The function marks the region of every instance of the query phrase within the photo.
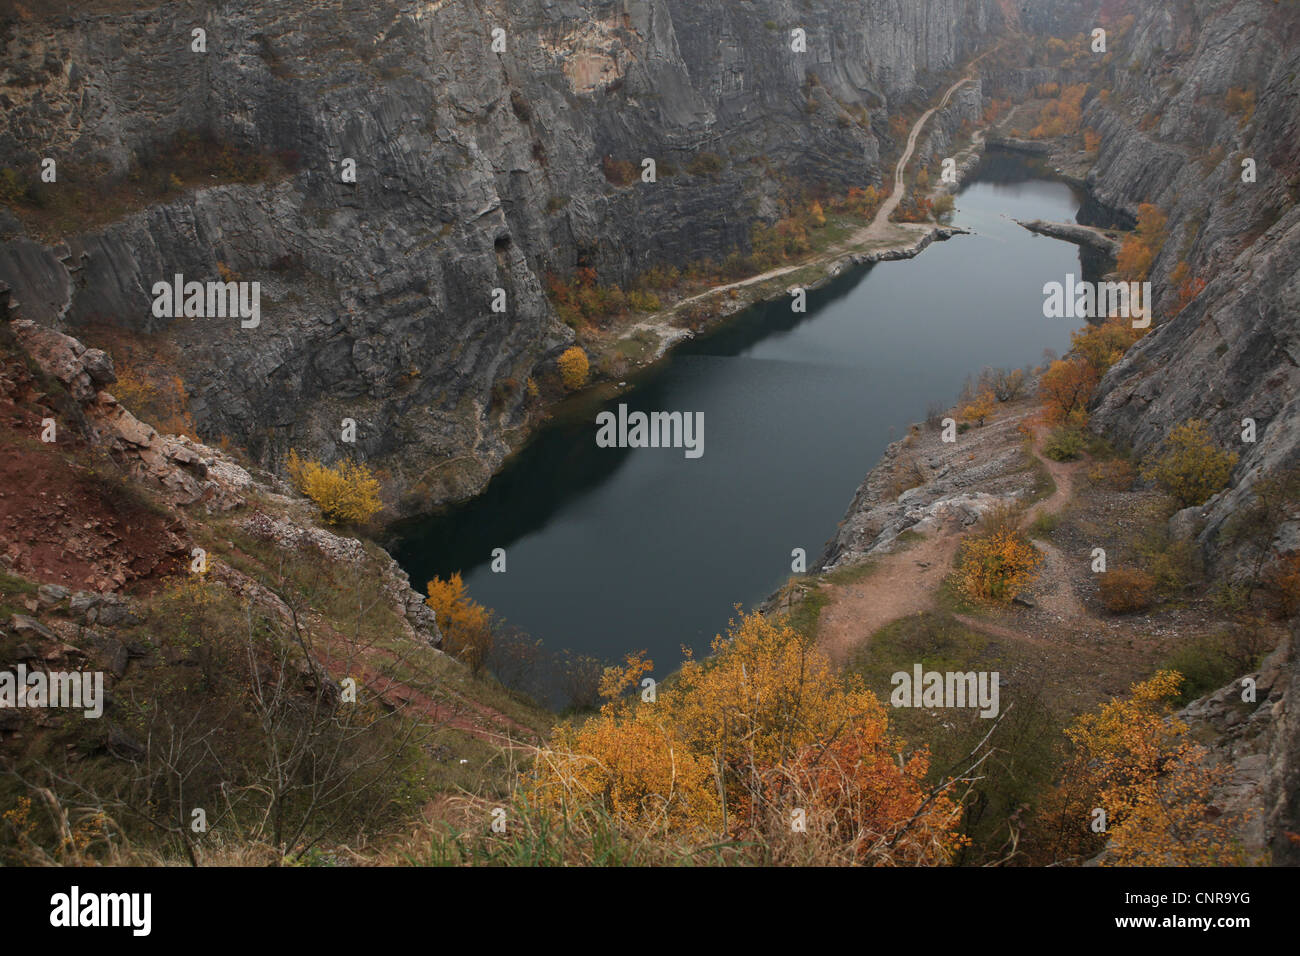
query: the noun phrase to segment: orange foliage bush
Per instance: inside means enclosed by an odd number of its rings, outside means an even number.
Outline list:
[[[1155,601],[1156,582],[1155,577],[1144,571],[1136,569],[1114,569],[1101,574],[1100,589],[1101,600],[1108,610],[1115,613],[1133,612],[1148,609]]]
[[[196,439],[197,432],[188,408],[188,398],[182,379],[159,368],[122,364],[116,368],[117,381],[109,387],[114,397],[138,418],[151,425],[162,434],[185,435]]]
[[[931,200],[908,192],[900,203],[896,215],[897,220],[901,222],[925,222],[931,220],[933,213],[933,205]]]
[[[1191,275],[1188,264],[1182,260],[1170,275],[1170,282],[1177,287],[1177,296],[1170,316],[1176,316],[1204,289],[1207,283],[1204,278]]]
[[[862,217],[866,217],[874,213],[880,202],[880,195],[873,185],[865,188],[851,187],[845,199],[839,208],[844,211]]]
[[[602,161],[602,170],[607,180],[612,184],[620,187],[630,185],[636,181],[638,177],[637,167],[631,162],[626,160],[617,160],[607,154]]]
[[[930,764],[927,753],[914,754],[903,763],[894,755],[884,708],[825,747],[804,747],[789,770],[774,789],[774,804],[804,808],[807,831],[839,849],[846,862],[864,863],[887,862],[892,865],[929,865],[945,863],[965,841],[953,831],[953,817],[959,810],[949,801],[923,806],[924,780]]]
[[[1007,604],[1036,577],[1036,571],[1042,561],[1042,556],[1029,540],[1011,524],[1004,523],[999,527],[993,527],[989,531],[968,538],[962,545],[957,572],[958,588],[965,596],[980,603],[993,604]]]
[[[964,421],[976,423],[982,427],[987,417],[992,414],[996,401],[994,394],[991,390],[986,388],[980,391],[973,400],[962,409],[960,414]]]
[[[1039,397],[1044,407],[1044,417],[1047,423],[1053,425],[1071,424],[1081,427],[1087,420],[1086,407],[1100,378],[1096,370],[1088,360],[1079,356],[1069,356],[1052,363],[1040,378]]]
[[[687,660],[673,684],[658,687],[654,703],[618,696],[637,681],[647,664],[639,654],[606,673],[602,688],[609,699],[598,715],[579,724],[562,723],[538,758],[526,791],[529,804],[559,815],[593,803],[611,815],[618,826],[642,833],[662,834],[687,843],[711,843],[724,836],[774,845],[788,840],[792,809],[806,812],[807,832],[801,837],[822,840],[836,856],[856,863],[945,862],[961,841],[956,829],[961,808],[942,792],[929,793],[923,783],[929,760],[924,751],[898,762],[902,743],[890,734],[886,707],[854,677],[844,675],[787,623],[756,614],[745,614],[713,643],[713,655],[706,661]]]
[[[589,361],[584,350],[578,346],[573,346],[562,353],[558,360],[558,365],[565,388],[571,391],[577,390],[586,384],[589,373]]]
[[[1207,750],[1193,740],[1185,723],[1169,716],[1169,701],[1177,695],[1183,677],[1176,671],[1161,671],[1145,682],[1133,685],[1128,699],[1111,701],[1094,712],[1079,716],[1065,732],[1068,742],[1066,759],[1057,783],[1046,792],[1032,823],[1029,858],[1034,864],[1078,862],[1106,849],[1103,865],[1133,866],[1144,865],[1221,866],[1247,863],[1235,844],[1225,818],[1211,809],[1211,793],[1231,772],[1228,767],[1207,765]],[[1101,833],[1092,831],[1095,808],[1105,812],[1106,830]]]
[[[1117,270],[1123,278],[1129,281],[1140,281],[1146,279],[1153,263],[1167,237],[1166,229],[1167,217],[1156,205],[1144,202],[1139,207],[1138,223],[1136,228],[1125,240],[1117,257]]]
[[[1255,109],[1256,95],[1254,91],[1247,88],[1230,88],[1225,97],[1225,106],[1228,112],[1239,114],[1239,126],[1245,126],[1250,122]]]
[[[1129,347],[1145,335],[1147,330],[1132,328],[1131,321],[1116,316],[1096,325],[1089,325],[1071,334],[1071,351],[1086,361],[1099,379],[1122,357]]]

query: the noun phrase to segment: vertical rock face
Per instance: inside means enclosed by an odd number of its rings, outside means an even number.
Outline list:
[[[874,0],[858,4],[780,0],[585,0],[466,3],[262,0],[258,2],[114,4],[112,13],[12,18],[4,24],[4,107],[0,114],[0,166],[33,171],[47,155],[67,170],[120,176],[179,131],[209,130],[221,141],[296,158],[297,172],[271,183],[204,187],[48,247],[0,213],[0,281],[9,284],[17,315],[57,327],[100,321],[166,336],[178,345],[195,419],[208,434],[229,434],[269,460],[290,444],[333,458],[341,418],[358,420],[358,450],[369,459],[389,456],[401,484],[422,483],[426,502],[476,491],[508,449],[501,432],[518,421],[518,408],[491,409],[494,382],[524,378],[573,338],[544,299],[541,275],[588,263],[607,281],[622,281],[652,265],[719,257],[748,241],[750,223],[779,187],[777,175],[840,186],[877,181],[886,111],[926,94],[1002,26],[995,0]],[[252,330],[230,320],[157,318],[150,312],[152,284],[182,273],[188,280],[215,281],[221,268],[262,286],[262,323]],[[615,186],[602,172],[605,158],[635,164],[653,156],[661,167],[657,185]],[[493,289],[505,289],[507,312],[491,311]],[[343,160],[356,160],[356,183],[342,182]],[[807,53],[791,51],[795,29],[806,33]],[[194,29],[205,30],[206,53],[192,51]],[[716,154],[717,163],[689,168],[701,153]],[[447,458],[470,464],[431,472]]]
[[[1178,713],[1200,740],[1213,741],[1210,762],[1228,767],[1232,771],[1211,793],[1215,806],[1238,819],[1236,830],[1246,852],[1275,864],[1293,866],[1300,862],[1300,844],[1294,838],[1300,825],[1300,730],[1297,725],[1296,699],[1300,692],[1300,672],[1295,651],[1298,629],[1293,628],[1291,636],[1263,661],[1259,670],[1195,701]],[[1254,682],[1253,695],[1244,694],[1245,678]]]
[[[1093,100],[1083,121],[1102,132],[1102,147],[1088,183],[1100,201],[1135,216],[1139,202],[1153,202],[1167,214],[1169,237],[1151,272],[1159,316],[1168,319],[1128,353],[1103,381],[1092,417],[1096,427],[1145,453],[1157,447],[1173,427],[1190,418],[1206,419],[1220,444],[1241,454],[1231,488],[1208,503],[1202,540],[1209,544],[1227,519],[1250,499],[1250,487],[1259,475],[1300,464],[1300,214],[1295,202],[1300,196],[1300,111],[1296,79],[1300,69],[1300,14],[1265,0],[1245,0],[1241,3],[1139,6],[1134,28],[1114,50],[1108,98]],[[1187,276],[1209,282],[1181,312],[1176,312],[1181,282],[1175,273],[1184,262]],[[1243,419],[1256,421],[1257,441],[1242,442]],[[1244,161],[1252,159],[1257,181],[1243,182]]]

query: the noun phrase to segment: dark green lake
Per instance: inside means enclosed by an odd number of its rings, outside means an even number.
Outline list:
[[[567,648],[611,661],[632,650],[648,649],[658,677],[678,667],[683,643],[702,653],[739,604],[751,607],[789,578],[792,548],[805,548],[811,564],[833,534],[856,489],[890,442],[923,417],[928,403],[954,401],[964,380],[984,367],[1038,364],[1045,349],[1064,351],[1077,320],[1043,318],[1043,283],[1081,272],[1079,249],[1071,244],[1029,234],[1011,218],[1073,221],[1082,199],[1067,184],[1040,178],[1019,159],[990,153],[959,195],[954,222],[977,233],[934,244],[916,258],[857,269],[809,295],[806,314],[794,314],[787,300],[751,308],[717,332],[686,343],[609,403],[595,403],[548,424],[478,498],[447,513],[405,524],[393,552],[420,589],[430,577],[462,571],[472,596],[553,650]],[[692,461],[679,448],[611,449],[596,447],[595,413],[623,402],[642,411],[704,412],[704,455]],[[488,565],[494,548],[507,550],[507,573],[493,573]]]

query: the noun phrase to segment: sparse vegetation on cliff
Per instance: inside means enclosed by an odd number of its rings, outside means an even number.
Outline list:
[[[1181,424],[1171,431],[1164,444],[1162,452],[1149,458],[1143,467],[1143,477],[1153,481],[1185,507],[1202,504],[1211,496],[1226,486],[1239,457],[1236,453],[1222,450],[1214,442],[1205,423],[1199,420],[1191,420]]]
[[[326,520],[332,523],[365,523],[383,507],[379,497],[380,486],[377,479],[365,464],[342,459],[332,466],[300,458],[292,449],[285,468],[297,488],[319,506]]]
[[[1207,761],[1208,750],[1193,739],[1185,722],[1170,717],[1168,702],[1177,694],[1182,675],[1165,670],[1133,686],[1127,698],[1113,700],[1094,712],[1082,715],[1066,730],[1067,756],[1057,785],[1048,792],[1031,830],[1031,853],[1037,863],[1077,863],[1103,852],[1101,864],[1117,866],[1233,866],[1248,861],[1220,815],[1211,811],[1211,791],[1230,771]]]

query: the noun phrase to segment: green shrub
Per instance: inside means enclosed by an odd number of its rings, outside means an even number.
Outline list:
[[[1154,578],[1157,590],[1164,596],[1172,596],[1181,592],[1201,576],[1201,556],[1195,542],[1189,539],[1175,540],[1169,534],[1165,526],[1160,525],[1137,546],[1144,565]]]
[[[1031,538],[1047,538],[1059,526],[1059,516],[1055,514],[1043,513],[1036,517],[1029,527],[1028,533]]]
[[[1060,426],[1051,432],[1044,444],[1044,455],[1054,461],[1061,462],[1077,459],[1084,450],[1086,443],[1086,436],[1079,429],[1066,426]]]
[[[1214,691],[1255,670],[1269,649],[1260,631],[1252,628],[1240,628],[1191,638],[1173,651],[1162,669],[1175,669],[1185,677],[1176,703],[1185,704]]]
[[[1142,475],[1171,495],[1184,507],[1202,504],[1227,485],[1239,458],[1235,452],[1224,452],[1214,444],[1205,421],[1190,420],[1172,430],[1164,444],[1162,455],[1150,457],[1144,465]]]

